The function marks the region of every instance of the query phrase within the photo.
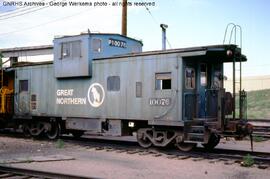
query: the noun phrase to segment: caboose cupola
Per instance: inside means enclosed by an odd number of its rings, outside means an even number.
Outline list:
[[[128,37],[117,34],[91,33],[81,33],[83,34],[72,36],[68,36],[58,37],[54,39],[54,67],[55,77],[58,78],[86,77],[92,77],[92,60],[98,58],[111,57],[115,55],[119,55],[131,53],[137,53],[142,51],[142,42]]]

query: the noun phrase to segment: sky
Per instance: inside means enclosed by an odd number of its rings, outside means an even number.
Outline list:
[[[243,66],[243,76],[247,76],[270,75],[270,58],[268,54],[270,50],[270,1],[266,0],[161,0],[129,0],[129,2],[154,2],[154,6],[147,6],[148,10],[143,6],[138,7],[128,6],[128,36],[142,40],[144,45],[143,50],[161,50],[161,32],[160,23],[164,23],[168,25],[167,33],[168,41],[167,48],[178,48],[222,44],[226,27],[228,23],[234,23],[242,26],[242,53],[246,55],[249,60]],[[7,4],[8,1],[0,0],[0,48],[8,48],[37,45],[43,45],[52,44],[54,36],[78,34],[84,32],[88,29],[92,32],[111,33],[121,33],[121,6],[113,7],[109,5],[105,6],[80,6],[76,7],[64,6],[50,6],[46,7],[42,6],[38,7],[32,6],[11,6]],[[51,3],[77,2],[75,0],[33,0],[29,1],[23,0],[17,2],[53,2]],[[121,2],[121,0],[100,0],[108,3],[117,2]],[[240,34],[238,30],[237,37],[237,44],[240,45]],[[77,0],[82,2],[97,2],[97,0]],[[25,13],[29,11],[34,11],[30,13]]]

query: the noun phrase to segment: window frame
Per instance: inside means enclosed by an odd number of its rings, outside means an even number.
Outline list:
[[[76,41],[72,41],[71,44],[71,57],[74,58],[81,58],[82,56],[82,45],[81,40],[74,40]],[[78,48],[79,53],[78,54],[74,53],[75,45],[78,45],[79,49]],[[76,54],[78,56],[73,56]]]
[[[108,76],[107,79],[107,91],[110,92],[116,92],[120,91],[121,87],[121,81],[120,76],[112,75],[114,76]],[[110,84],[115,84],[112,86],[110,86]]]
[[[91,48],[94,53],[101,53],[102,51],[102,39],[98,38],[93,38],[91,42],[91,44],[92,48]],[[93,47],[97,47],[95,41],[99,41],[100,42],[99,46],[100,47],[96,49],[96,48]]]
[[[208,83],[208,74],[207,69],[208,71],[207,66],[207,64],[205,63],[201,63],[200,66],[200,86],[206,87]],[[202,65],[206,66],[205,67],[205,71],[203,73],[202,70]],[[203,76],[205,80],[204,82],[203,80]],[[201,75],[204,74],[204,76]]]
[[[172,72],[156,72],[155,75],[155,90],[161,91],[162,90],[171,90],[172,88]],[[164,80],[170,80],[170,88],[164,88],[163,83]]]
[[[82,45],[81,40],[74,40],[72,41],[62,42],[61,45],[61,49],[60,60],[64,59],[77,58],[81,58],[82,56]],[[77,50],[79,51],[78,54],[76,54],[77,53],[73,51],[76,49],[75,46],[76,45],[78,44],[79,49]],[[64,55],[64,50],[68,50],[67,53],[68,51],[67,55]],[[68,47],[64,48],[65,44]],[[75,54],[77,55],[76,56],[74,56]]]
[[[27,80],[19,80],[19,93],[24,92],[28,92],[29,90],[29,81]]]
[[[142,82],[136,82],[136,93],[135,91],[136,95],[136,98],[141,98],[142,96]]]
[[[65,59],[71,57],[71,46],[70,48],[71,44],[70,42],[62,42],[61,45],[61,56],[60,54],[61,58],[59,59]],[[68,50],[66,55],[64,55],[64,50]],[[68,47],[64,48],[65,44],[67,46]]]
[[[185,70],[185,75],[184,73],[185,77],[185,88],[191,90],[197,89],[196,88],[196,73],[195,68],[191,67],[186,67]],[[194,72],[194,76],[191,76],[190,88],[188,85],[186,84],[188,84],[187,81],[187,77],[188,79],[187,74],[187,70],[189,70],[189,69],[193,71]],[[192,87],[192,84],[194,84],[194,87]]]

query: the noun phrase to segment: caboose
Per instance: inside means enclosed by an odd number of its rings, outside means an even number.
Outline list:
[[[1,126],[13,126],[22,128],[26,136],[39,136],[45,134],[48,138],[53,139],[64,133],[70,133],[79,138],[86,131],[99,135],[114,136],[136,135],[139,144],[145,148],[152,146],[166,146],[174,143],[180,150],[189,151],[199,143],[208,149],[214,148],[219,142],[220,136],[243,137],[251,133],[251,127],[243,118],[236,118],[235,103],[235,95],[225,91],[223,84],[225,78],[223,68],[224,63],[230,63],[243,62],[247,60],[236,45],[218,45],[155,51],[142,52],[142,42],[128,37],[117,34],[86,33],[74,36],[55,37],[53,46],[54,54],[53,62],[25,63],[16,63],[2,71],[4,85],[1,89]],[[241,95],[241,101],[246,99]]]

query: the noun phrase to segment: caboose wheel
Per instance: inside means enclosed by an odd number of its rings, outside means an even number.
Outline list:
[[[152,142],[146,137],[146,131],[148,130],[143,129],[139,129],[137,132],[137,140],[140,146],[144,148],[148,148],[152,146]]]
[[[60,134],[60,126],[57,122],[53,122],[51,123],[50,124],[50,129],[46,132],[46,136],[50,139],[53,140],[58,138]]]
[[[202,144],[206,150],[212,150],[218,145],[220,140],[220,136],[218,134],[214,133],[212,133],[209,139],[208,143],[204,144]]]
[[[29,130],[29,125],[27,124],[23,124],[22,127],[23,132],[24,136],[28,138],[29,137],[31,137],[31,134]]]
[[[178,149],[182,151],[186,152],[190,151],[198,145],[195,143],[191,143],[179,142],[181,143],[177,143],[175,144]]]
[[[43,129],[43,124],[39,122],[34,122],[36,123],[31,123],[29,126],[28,131],[29,129],[29,134],[34,137],[39,137],[39,136],[41,133]]]

